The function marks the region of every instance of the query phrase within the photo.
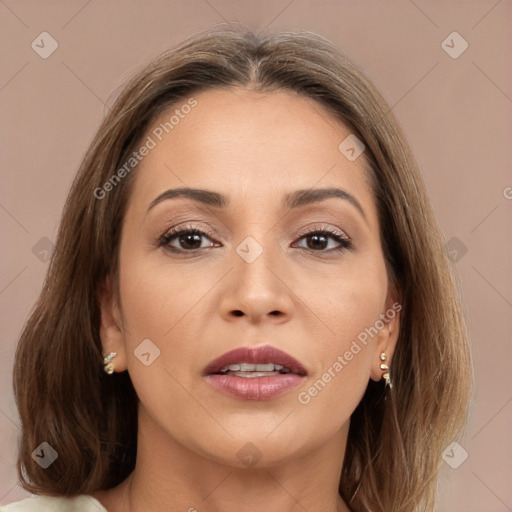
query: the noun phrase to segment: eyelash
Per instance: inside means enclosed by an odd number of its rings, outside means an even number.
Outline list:
[[[353,249],[353,244],[350,238],[342,232],[326,226],[319,228],[315,228],[301,234],[297,239],[301,240],[313,235],[323,235],[335,240],[339,245],[339,247],[328,249],[317,250],[306,248],[301,248],[307,251],[315,253],[325,253],[338,252]],[[176,248],[169,245],[172,240],[182,235],[193,234],[206,237],[212,240],[213,238],[208,232],[201,230],[193,226],[188,226],[183,228],[173,228],[160,237],[157,243],[157,247],[164,247],[170,252],[183,254],[186,253],[192,255],[206,248],[211,248],[211,246],[188,250]]]

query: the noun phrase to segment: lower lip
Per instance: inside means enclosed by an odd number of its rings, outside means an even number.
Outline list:
[[[246,400],[269,400],[281,395],[297,387],[302,382],[305,377],[297,374],[290,373],[270,376],[257,377],[249,378],[225,375],[213,374],[207,376],[207,381],[215,388],[222,393],[226,395]]]

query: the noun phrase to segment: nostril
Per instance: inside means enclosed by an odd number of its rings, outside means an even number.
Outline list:
[[[245,314],[240,310],[235,310],[234,313],[235,316],[242,316]]]
[[[271,312],[270,313],[270,314],[276,316],[280,315],[280,311],[276,310],[275,310]]]

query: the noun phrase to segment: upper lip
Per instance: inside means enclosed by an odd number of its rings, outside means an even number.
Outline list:
[[[264,364],[272,363],[280,365],[287,368],[292,372],[302,375],[306,375],[307,371],[303,365],[293,357],[279,349],[271,346],[266,345],[261,347],[241,347],[228,352],[211,361],[204,369],[204,375],[219,373],[221,369],[231,364],[241,363]]]

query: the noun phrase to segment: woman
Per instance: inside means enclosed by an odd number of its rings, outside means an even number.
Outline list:
[[[23,331],[16,354],[14,388],[22,424],[18,469],[23,488],[39,496],[4,507],[5,511],[45,510],[130,512],[147,511],[341,511],[404,512],[433,510],[441,451],[456,438],[465,422],[471,371],[467,339],[450,271],[420,173],[392,112],[371,83],[347,58],[321,37],[300,31],[262,37],[232,29],[196,35],[158,58],[130,81],[104,120],[83,161],[66,203],[55,250],[41,296]]]

